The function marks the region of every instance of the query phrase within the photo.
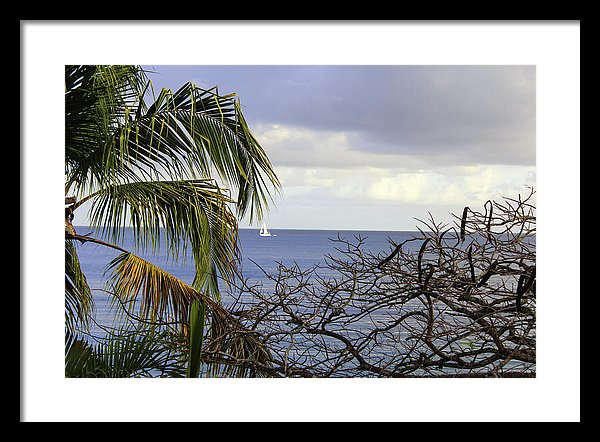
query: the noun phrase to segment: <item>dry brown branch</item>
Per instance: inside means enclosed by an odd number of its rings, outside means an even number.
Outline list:
[[[374,253],[365,250],[363,238],[334,238],[338,254],[327,256],[325,265],[308,269],[279,265],[277,273],[265,273],[266,284],[256,285],[242,279],[232,284],[232,293],[237,301],[230,307],[246,330],[251,330],[270,351],[270,376],[322,377],[535,377],[536,334],[535,293],[535,208],[532,202],[534,190],[524,197],[486,202],[484,214],[466,207],[455,227],[442,226],[429,219],[413,238],[398,244],[391,242],[391,250]],[[248,364],[248,361],[229,360],[230,364]]]

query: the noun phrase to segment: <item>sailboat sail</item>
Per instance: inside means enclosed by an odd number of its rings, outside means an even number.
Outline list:
[[[267,228],[266,223],[263,222],[263,223],[260,230],[260,236],[271,236],[271,235]]]

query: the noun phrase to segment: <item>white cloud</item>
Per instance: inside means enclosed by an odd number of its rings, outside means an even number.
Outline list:
[[[422,198],[424,190],[428,187],[428,177],[424,174],[415,173],[411,174],[401,174],[394,176],[387,176],[376,181],[369,187],[369,196],[376,200],[418,203]]]
[[[395,173],[389,170],[389,175],[373,182],[369,190],[369,196],[376,200],[415,204],[438,205],[455,205],[459,207],[466,204],[473,205],[480,205],[489,199],[497,198],[501,196],[515,196],[519,192],[523,193],[526,185],[536,185],[530,181],[532,167],[522,166],[479,166],[461,170],[456,173],[454,167],[443,173],[430,171],[422,173]]]
[[[400,204],[420,206],[443,206],[460,208],[466,205],[481,206],[489,199],[495,199],[505,196],[514,197],[519,193],[524,193],[526,185],[535,186],[535,168],[527,166],[491,166],[452,167],[410,172],[395,168],[356,167],[347,169],[323,167],[306,168],[285,166],[277,169],[284,187],[284,197],[293,195],[296,199],[301,195],[310,196],[312,203],[324,202],[333,199],[339,200],[339,204],[390,205]]]

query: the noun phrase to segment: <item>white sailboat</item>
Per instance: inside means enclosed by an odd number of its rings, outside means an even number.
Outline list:
[[[259,231],[260,236],[272,236],[270,232],[268,230],[265,222],[264,221],[261,227],[260,232]]]

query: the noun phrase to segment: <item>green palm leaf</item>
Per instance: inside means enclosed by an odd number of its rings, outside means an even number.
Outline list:
[[[216,88],[204,90],[188,82],[175,92],[163,90],[152,105],[145,112],[141,112],[130,130],[126,130],[130,156],[136,158],[145,157],[157,163],[172,176],[181,176],[186,173],[201,177],[211,176],[213,169],[229,188],[237,190],[236,206],[242,216],[251,208],[251,220],[255,217],[261,218],[271,196],[265,178],[278,189],[279,183],[267,155],[250,131],[241,111],[239,101],[234,94],[220,96]]]
[[[119,175],[132,177],[136,175],[131,168],[125,167],[121,151],[115,148],[115,135],[125,120],[126,110],[137,106],[143,96],[147,83],[144,73],[134,66],[65,66],[65,140],[66,192],[72,192],[78,195],[82,192],[91,190],[113,180]]]
[[[74,377],[95,377],[99,372],[96,368],[95,359],[93,349],[86,341],[69,332],[65,336],[65,377],[71,378]]]
[[[94,301],[85,276],[81,269],[79,260],[73,240],[65,240],[65,308],[66,324],[68,329],[73,330],[77,323],[86,329],[89,324],[89,319],[94,307]]]
[[[98,377],[107,378],[148,377],[166,376],[173,377],[183,377],[185,373],[182,354],[177,348],[171,332],[165,329],[161,329],[155,325],[138,322],[134,324],[128,323],[109,331],[106,337],[99,338],[92,344],[77,335],[67,334],[65,345],[65,377],[92,378]]]
[[[176,260],[181,253],[184,257],[191,251],[196,267],[196,277],[193,284],[198,290],[207,291],[214,296],[218,296],[217,270],[225,279],[233,278],[233,271],[239,259],[239,252],[237,240],[237,222],[228,205],[230,201],[222,191],[209,180],[189,180],[191,181],[149,182],[131,183],[107,187],[97,194],[90,211],[90,217],[93,223],[99,226],[100,231],[110,236],[113,241],[119,241],[128,222],[135,231],[136,246],[143,250],[159,248],[163,233],[168,251]]]
[[[261,218],[272,197],[267,182],[277,190],[280,184],[266,153],[249,130],[235,94],[220,96],[216,88],[204,90],[189,82],[174,93],[163,89],[149,106],[143,101],[150,84],[142,72],[131,67],[119,66],[106,67],[88,66],[72,70],[66,69],[67,85],[67,151],[67,190],[74,186],[74,192],[81,198],[83,190],[99,189],[105,185],[144,180],[180,180],[211,177],[213,172],[236,194],[236,206],[241,217],[250,209],[250,220]]]

